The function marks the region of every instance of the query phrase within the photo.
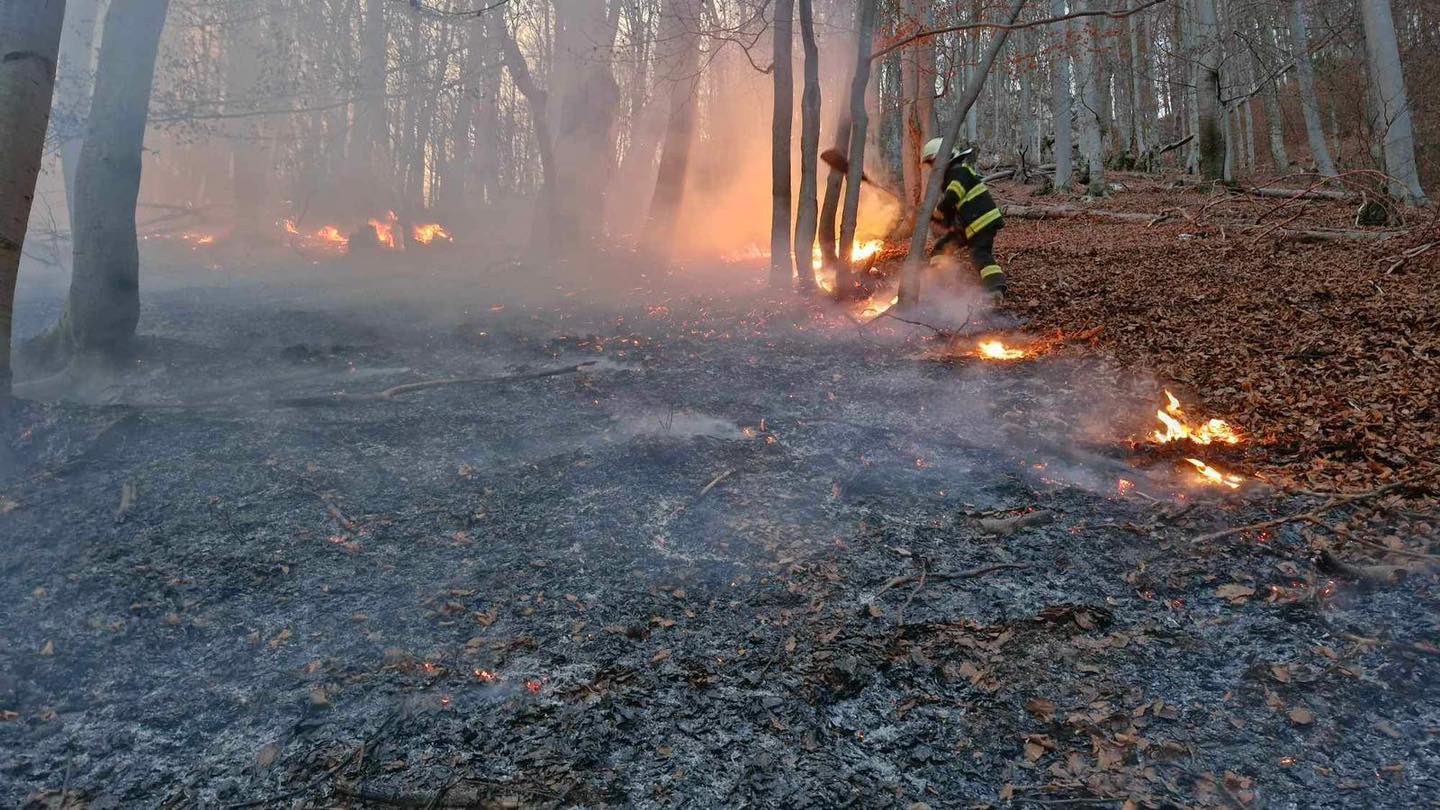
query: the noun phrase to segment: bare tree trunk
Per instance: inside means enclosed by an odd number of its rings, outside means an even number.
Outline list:
[[[1019,17],[1027,0],[1014,0],[1005,19],[1006,27],[998,30],[991,41],[982,61],[971,77],[955,121],[945,131],[938,153],[941,157],[936,160],[927,182],[926,193],[916,217],[908,248],[906,260],[902,269],[899,299],[899,306],[908,307],[918,304],[920,271],[925,262],[925,247],[931,223],[930,214],[938,203],[944,186],[944,175],[949,162],[944,158],[950,154],[959,138],[966,114],[980,96],[984,80],[1007,37],[1010,29]],[[1053,0],[1058,5],[1064,0]]]
[[[868,116],[866,110],[866,91],[870,74],[870,58],[876,12],[876,0],[859,0],[857,33],[856,64],[852,82],[850,103],[851,127],[844,205],[842,215],[836,269],[835,292],[842,296],[850,294],[852,284],[850,263],[858,217],[859,194],[863,173]]]
[[[655,188],[651,201],[645,241],[649,248],[663,255],[668,253],[672,245],[675,225],[683,199],[694,127],[699,61],[698,10],[694,0],[668,0],[669,13],[664,22],[662,39],[672,43],[667,78],[672,82],[669,103],[669,115]]]
[[[1065,34],[1067,27],[1064,23],[1054,26],[1052,65],[1052,112],[1054,123],[1054,155],[1056,167],[1054,183],[1056,189],[1069,190],[1072,182],[1072,102],[1068,47]],[[1067,13],[1066,0],[1051,0],[1051,16],[1060,17]]]
[[[1287,173],[1290,169],[1290,163],[1284,139],[1284,123],[1282,107],[1279,100],[1278,77],[1265,79],[1262,95],[1263,108],[1266,120],[1269,147],[1273,164],[1278,173]],[[1262,18],[1262,13],[1258,9],[1253,12],[1254,30],[1257,44],[1263,42],[1275,48],[1274,28],[1268,16]],[[1251,70],[1258,77],[1264,77],[1266,68],[1252,47]]]
[[[1208,179],[1221,179],[1225,176],[1226,152],[1224,112],[1220,99],[1220,65],[1221,61],[1218,18],[1216,12],[1215,0],[1195,0],[1197,46],[1199,50],[1195,69],[1196,81],[1197,137],[1200,175]]]
[[[0,143],[4,146],[0,154],[0,418],[8,412],[12,393],[11,347],[14,300],[25,236],[42,159],[54,88],[61,30],[65,12],[65,0],[0,0]]]
[[[247,120],[241,116],[257,107],[257,100],[261,90],[261,48],[265,39],[263,27],[268,15],[257,15],[247,9],[238,21],[231,24],[225,55],[225,112],[235,116],[228,122],[227,133],[230,144],[230,177],[234,210],[235,235],[250,240],[268,231],[264,201],[267,153],[263,145],[262,119]]]
[[[66,4],[64,25],[62,32],[55,96],[57,123],[63,122],[65,129],[60,137],[59,154],[65,186],[68,212],[73,226],[76,166],[83,141],[84,126],[88,115],[93,84],[95,48],[95,33],[100,12],[100,0],[70,0]]]
[[[772,207],[770,249],[770,284],[774,287],[788,287],[791,275],[792,260],[791,245],[791,154],[793,107],[793,68],[792,61],[794,0],[776,0],[774,13],[773,38],[773,82],[774,92],[772,122]]]
[[[929,135],[934,93],[934,47],[932,38],[925,38],[900,51],[902,128],[901,169],[906,202],[912,207],[918,205],[923,189],[921,150]],[[905,0],[902,10],[908,20],[915,20],[918,25],[926,25],[930,4],[926,2],[924,17],[916,0]]]
[[[525,98],[533,126],[536,144],[540,159],[542,175],[537,204],[538,211],[549,210],[556,192],[557,174],[548,108],[549,96],[535,82],[524,57],[503,21],[499,25],[500,43],[505,64],[514,85]],[[532,247],[542,245],[549,229],[540,228],[541,218],[537,215],[531,235]]]
[[[1097,17],[1090,17],[1088,21],[1077,20],[1077,30],[1085,33],[1085,49],[1082,111],[1080,116],[1082,136],[1081,141],[1088,172],[1087,193],[1092,196],[1103,196],[1106,190],[1104,170],[1103,137],[1106,125],[1101,88],[1103,81],[1103,43],[1101,39],[1101,28]],[[1104,0],[1089,0],[1087,11],[1104,11]],[[1108,86],[1104,93],[1108,97]]]
[[[169,0],[134,0],[112,4],[106,14],[88,128],[80,157],[76,188],[73,271],[66,306],[54,331],[35,343],[37,365],[52,368],[74,356],[94,356],[106,359],[121,358],[131,346],[139,316],[139,260],[135,213],[141,179],[143,142],[159,42],[168,9]]]
[[[1032,160],[1037,164],[1042,163],[1041,159],[1034,106],[1032,83],[1032,74],[1036,68],[1028,65],[1019,71],[1020,96],[1018,121],[1020,130],[1020,144],[1017,152],[1021,160],[1027,162]],[[1022,40],[1027,60],[1031,59],[1036,49],[1036,39],[1032,29],[1026,29],[1022,36]],[[1024,178],[1027,174],[1026,168],[1023,164],[1020,168],[1020,176]]]
[[[1149,55],[1150,51],[1149,44],[1141,33],[1144,19],[1143,14],[1133,14],[1125,20],[1128,38],[1130,57],[1130,85],[1132,134],[1133,146],[1137,159],[1144,155],[1151,147],[1150,141],[1153,118],[1145,90],[1151,81]],[[1132,9],[1138,0],[1131,0],[1128,4]]]
[[[557,187],[565,190],[552,198],[553,209],[537,211],[537,217],[548,222],[567,222],[567,228],[551,231],[549,238],[568,248],[599,238],[603,224],[604,197],[614,168],[614,130],[621,97],[611,68],[616,19],[607,14],[606,4],[597,0],[554,0],[558,29],[554,67],[550,74],[551,99],[555,103],[556,147],[554,158],[558,176]]]
[[[813,11],[813,0],[799,0],[802,43],[804,51],[804,85],[801,107],[801,175],[795,227],[794,250],[794,262],[798,286],[803,291],[812,291],[815,285],[812,256],[817,224],[817,166],[821,108],[818,50],[815,39]]]
[[[1414,132],[1399,53],[1397,37],[1389,0],[1367,0],[1361,4],[1367,59],[1376,109],[1380,116],[1378,125],[1382,134],[1386,170],[1392,177],[1391,194],[1408,205],[1422,205],[1428,203],[1420,183],[1414,148]]]
[[[392,192],[392,179],[387,156],[389,149],[389,128],[386,116],[386,78],[388,59],[388,30],[385,15],[386,0],[365,0],[365,12],[361,36],[360,90],[361,94],[356,123],[357,148],[352,150],[351,160],[357,161],[363,175],[381,182],[386,197]]]
[[[1292,55],[1296,63],[1301,106],[1306,126],[1307,139],[1319,173],[1333,178],[1337,172],[1329,150],[1321,117],[1313,67],[1308,51],[1308,31],[1305,16],[1304,0],[1292,0],[1290,24]]]

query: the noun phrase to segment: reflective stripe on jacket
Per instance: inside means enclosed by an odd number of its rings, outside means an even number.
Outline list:
[[[937,212],[944,223],[953,228],[962,228],[967,239],[988,227],[999,228],[1003,226],[1001,211],[982,179],[969,165],[959,160],[953,160],[945,173],[946,189],[937,207]]]

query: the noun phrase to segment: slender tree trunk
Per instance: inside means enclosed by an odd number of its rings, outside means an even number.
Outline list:
[[[772,122],[772,206],[770,252],[770,284],[774,287],[788,287],[791,275],[792,260],[791,243],[791,154],[793,107],[793,68],[792,61],[794,0],[776,0],[774,13],[773,38],[773,80],[774,92]]]
[[[1382,134],[1386,171],[1392,176],[1391,194],[1408,205],[1422,205],[1428,202],[1421,187],[1415,156],[1413,127],[1410,108],[1405,86],[1390,0],[1367,0],[1361,4],[1367,59],[1376,109],[1380,116],[1378,126]]]
[[[694,128],[699,72],[699,15],[695,0],[669,0],[662,39],[672,43],[667,77],[671,83],[669,115],[656,183],[651,201],[645,240],[650,249],[663,255],[668,253],[672,245],[675,226],[682,203]]]
[[[1026,29],[1022,36],[1022,41],[1026,54],[1026,67],[1019,71],[1020,92],[1018,122],[1020,130],[1020,145],[1017,152],[1025,162],[1032,160],[1038,165],[1041,161],[1033,98],[1032,75],[1035,71],[1034,53],[1036,49],[1036,40],[1032,29]],[[1025,166],[1020,166],[1020,173],[1022,177],[1026,175]]]
[[[614,167],[614,130],[621,96],[611,68],[615,30],[604,3],[597,0],[554,0],[558,29],[554,69],[550,72],[556,143],[555,156],[559,187],[565,190],[551,199],[555,209],[536,212],[541,219],[568,223],[566,229],[552,230],[549,238],[571,248],[592,241],[601,235],[605,195]]]
[[[1072,101],[1069,62],[1069,48],[1065,34],[1067,27],[1064,23],[1054,26],[1052,65],[1052,111],[1054,127],[1054,155],[1056,167],[1054,182],[1056,189],[1069,190],[1072,182]],[[1067,13],[1066,0],[1051,0],[1051,16],[1060,17]]]
[[[1306,126],[1307,139],[1319,173],[1333,178],[1337,172],[1329,150],[1321,117],[1313,67],[1308,51],[1308,31],[1305,12],[1304,0],[1292,0],[1290,25],[1292,54],[1296,64],[1301,106]]]
[[[59,155],[65,185],[67,206],[72,226],[74,221],[75,172],[83,139],[85,122],[88,116],[94,76],[95,33],[100,12],[100,0],[70,0],[66,4],[64,25],[62,32],[55,98],[57,124],[63,122],[65,132],[60,136]]]
[[[361,95],[356,124],[357,149],[352,149],[352,158],[360,161],[359,167],[363,176],[380,181],[387,198],[392,191],[393,180],[388,158],[389,144],[389,128],[387,120],[386,81],[388,58],[388,29],[385,16],[386,0],[365,0],[365,11],[361,36],[360,91]]]
[[[0,146],[0,248],[0,418],[9,412],[12,389],[11,354],[14,300],[20,262],[41,161],[54,90],[60,38],[65,11],[65,0],[0,0]]]
[[[1078,21],[1077,30],[1085,33],[1085,64],[1083,88],[1083,102],[1081,115],[1082,145],[1088,172],[1087,193],[1092,196],[1103,196],[1105,192],[1103,136],[1107,125],[1101,87],[1105,80],[1103,73],[1103,43],[1101,39],[1101,27],[1096,17],[1090,17],[1088,21]],[[1089,0],[1087,9],[1091,11],[1104,11],[1104,0]],[[1108,86],[1103,93],[1108,97]]]
[[[918,205],[922,191],[922,177],[921,150],[929,134],[934,92],[934,45],[930,37],[901,49],[900,54],[901,75],[902,145],[900,162],[906,203],[912,207]],[[923,27],[928,17],[923,15],[917,0],[905,0],[901,10],[905,19]]]
[[[939,201],[944,185],[944,175],[949,162],[945,158],[950,154],[959,138],[965,117],[980,95],[984,80],[1007,37],[1011,26],[1016,22],[1024,8],[1026,0],[1014,0],[1005,19],[1006,28],[999,29],[991,41],[982,61],[974,72],[968,84],[957,119],[945,131],[939,150],[939,156],[930,172],[925,195],[916,217],[908,248],[907,256],[902,270],[898,304],[903,307],[911,307],[919,303],[919,286],[920,271],[925,263],[925,247],[931,223],[931,213]],[[1054,0],[1058,5],[1063,0]]]
[[[265,39],[263,26],[267,16],[246,12],[241,20],[232,24],[225,54],[225,113],[237,116],[229,121],[226,131],[230,147],[230,177],[234,210],[235,235],[248,241],[269,231],[264,203],[268,156],[263,144],[263,119],[257,118],[248,120],[240,116],[256,108],[261,91],[261,49]]]
[[[859,195],[863,172],[868,116],[866,110],[866,91],[870,74],[870,57],[876,13],[876,0],[859,0],[857,34],[856,64],[851,87],[851,128],[844,204],[841,221],[835,288],[837,294],[842,296],[850,294],[852,283],[850,262],[858,218]]]
[[[1200,175],[1208,179],[1222,179],[1225,175],[1226,152],[1224,111],[1221,99],[1219,23],[1216,12],[1215,0],[1195,0],[1198,58],[1196,64],[1196,102],[1198,121],[1197,137]]]
[[[1262,93],[1262,101],[1267,127],[1268,142],[1272,161],[1277,172],[1282,174],[1290,171],[1290,163],[1284,139],[1284,123],[1282,107],[1279,99],[1278,78],[1266,79]],[[1274,38],[1274,28],[1268,16],[1262,16],[1262,11],[1256,10],[1253,13],[1254,31],[1257,43],[1265,43],[1274,48],[1277,44]],[[1267,72],[1266,67],[1251,48],[1252,57],[1251,68],[1254,75],[1263,77]]]
[[[141,179],[143,143],[158,47],[168,8],[168,0],[131,0],[111,5],[105,19],[90,117],[77,175],[73,270],[66,306],[56,331],[37,345],[40,364],[54,366],[71,354],[111,359],[122,357],[130,348],[139,319],[139,260],[135,213]]]
[[[821,106],[818,48],[815,39],[813,11],[813,0],[798,0],[804,56],[804,86],[801,105],[801,174],[794,240],[794,262],[798,286],[803,291],[813,290],[815,283],[812,257],[817,225],[817,180]]]
[[[1150,82],[1149,43],[1145,41],[1141,31],[1144,19],[1142,13],[1128,16],[1125,22],[1128,36],[1130,56],[1130,88],[1133,149],[1138,160],[1150,149],[1150,130],[1152,117],[1144,89]],[[1132,11],[1138,0],[1130,0],[1128,5]]]

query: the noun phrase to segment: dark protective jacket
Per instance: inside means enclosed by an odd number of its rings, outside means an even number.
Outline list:
[[[1004,227],[1000,209],[981,178],[972,168],[961,159],[957,158],[951,161],[945,173],[946,188],[936,210],[937,218],[949,228],[962,231],[966,241],[988,228],[997,229]]]

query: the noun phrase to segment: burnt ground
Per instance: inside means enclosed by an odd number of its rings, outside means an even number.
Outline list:
[[[1156,806],[1410,806],[1436,792],[1440,766],[1437,599],[1423,558],[1369,578],[1315,565],[1322,548],[1353,566],[1380,561],[1368,538],[1429,530],[1422,503],[1362,501],[1324,513],[1324,522],[1356,516],[1353,541],[1302,522],[1207,541],[1199,535],[1316,507],[1327,500],[1250,481],[1234,492],[1201,485],[1176,457],[1127,441],[1148,431],[1163,379],[1094,340],[1063,343],[1033,361],[991,365],[937,346],[925,330],[886,320],[861,329],[830,309],[753,297],[641,292],[629,303],[581,306],[582,294],[526,305],[484,294],[469,278],[415,276],[371,287],[428,290],[449,308],[355,292],[342,263],[225,285],[184,266],[153,270],[144,313],[145,354],[100,404],[33,404],[12,440],[20,461],[1,486],[0,805],[49,807],[976,806],[1030,803]],[[489,376],[557,368],[592,360],[582,372],[508,384],[437,388],[379,401],[292,408],[279,400],[459,375]],[[59,298],[39,290],[28,304],[30,332],[52,317]],[[1014,245],[1045,226],[1013,223]]]

